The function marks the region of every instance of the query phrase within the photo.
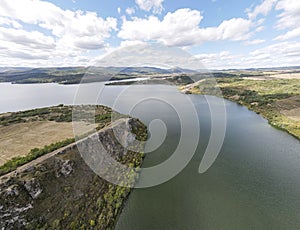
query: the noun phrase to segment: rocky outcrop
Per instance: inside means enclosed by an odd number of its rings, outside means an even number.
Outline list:
[[[24,182],[24,186],[27,191],[32,198],[35,199],[41,194],[43,190],[42,189],[40,184],[36,178],[32,178],[28,180],[25,180]]]
[[[130,192],[130,188],[118,186],[110,183],[98,176],[92,168],[90,164],[78,150],[78,146],[88,146],[94,151],[96,146],[92,146],[91,141],[94,138],[99,138],[103,144],[103,151],[122,165],[126,165],[134,168],[141,165],[144,153],[131,151],[137,144],[140,150],[142,145],[136,140],[145,140],[147,137],[147,131],[145,126],[136,119],[128,118],[119,120],[95,134],[57,151],[48,154],[20,168],[14,172],[0,178],[0,229],[108,229],[112,228],[116,219],[122,208],[124,202]],[[106,164],[105,158],[102,163]],[[97,152],[99,155],[99,148]]]
[[[69,160],[65,160],[58,158],[56,160],[56,167],[55,165],[56,171],[56,177],[65,176],[65,177],[71,174],[73,170],[73,168],[74,162],[73,162]]]

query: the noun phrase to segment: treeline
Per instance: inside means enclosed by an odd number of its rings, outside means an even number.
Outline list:
[[[71,122],[72,120],[72,107],[70,106],[64,106],[63,104],[53,107],[42,108],[29,110],[27,111],[15,112],[8,115],[4,115],[0,117],[0,125],[6,126],[12,124],[27,122],[28,120],[33,121],[42,120],[46,120],[60,122]]]
[[[0,127],[1,125],[5,126],[13,124],[29,122],[36,121],[44,121],[67,122],[72,122],[73,110],[74,106],[65,106],[62,104],[57,106],[51,107],[41,108],[7,114],[0,116]],[[78,119],[84,121],[85,117],[88,122],[91,116],[95,116],[95,122],[98,123],[111,117],[112,110],[108,108],[101,105],[94,106],[90,107],[88,104],[83,106],[77,106],[75,115]],[[79,114],[79,107],[82,107]]]
[[[23,83],[37,83],[58,82],[56,83],[71,81],[75,79],[80,80],[84,75],[87,69],[82,67],[66,67],[62,68],[46,68],[24,69],[13,69],[6,71],[0,72],[0,81],[4,82]]]

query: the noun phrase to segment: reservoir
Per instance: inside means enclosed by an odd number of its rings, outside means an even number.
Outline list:
[[[0,113],[9,112],[62,104],[87,104],[100,103],[113,107],[121,113],[127,113],[142,120],[145,124],[149,124],[155,119],[160,120],[165,124],[167,131],[166,137],[161,145],[151,152],[147,153],[143,167],[151,167],[167,160],[175,150],[178,144],[182,130],[179,113],[188,115],[191,111],[181,111],[182,107],[173,108],[168,101],[180,101],[183,97],[188,99],[195,109],[200,128],[200,134],[196,150],[191,160],[183,170],[169,181],[153,187],[134,189],[129,198],[124,209],[117,222],[116,229],[122,230],[127,229],[133,230],[148,229],[238,229],[300,229],[300,148],[299,141],[291,136],[270,126],[265,119],[244,107],[238,105],[229,101],[225,101],[226,114],[226,133],[221,150],[212,166],[203,174],[198,174],[198,168],[210,138],[211,130],[211,112],[206,97],[199,95],[182,95],[175,86],[142,85],[126,86],[104,86],[104,83],[94,83],[81,85],[35,84],[20,85],[7,83],[0,83]],[[213,98],[215,103],[222,103],[222,99]],[[215,114],[215,116],[224,116],[224,114]],[[81,97],[77,99],[78,91]]]

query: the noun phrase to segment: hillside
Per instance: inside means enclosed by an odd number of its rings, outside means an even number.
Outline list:
[[[85,83],[92,82],[100,82],[112,80],[118,80],[136,78],[142,76],[140,75],[146,76],[158,74],[189,73],[191,73],[195,71],[184,69],[176,68],[168,69],[164,69],[153,67],[59,67],[54,67],[52,68],[3,68],[2,71],[0,69],[0,82],[10,82],[19,84],[42,83],[49,83],[72,84],[77,84],[81,82]]]
[[[78,151],[76,144],[71,144],[61,149],[47,154],[40,158],[21,167],[16,171],[1,177],[0,181],[0,229],[112,229],[116,219],[121,211],[124,203],[130,192],[130,188],[122,187],[109,183],[97,175],[85,162]],[[96,135],[103,140],[103,145],[110,156],[119,162],[132,168],[131,174],[123,175],[130,178],[134,183],[135,173],[135,168],[141,165],[143,157],[143,153],[135,153],[124,148],[116,139],[112,130],[126,130],[117,128],[125,123],[129,124],[129,128],[135,135],[135,139],[144,140],[147,136],[146,128],[142,123],[135,119],[129,118],[123,118],[108,126],[92,136]],[[91,136],[76,143],[79,145],[87,145],[91,146],[93,137]],[[142,150],[142,145],[137,147]],[[105,163],[100,167],[106,167]]]

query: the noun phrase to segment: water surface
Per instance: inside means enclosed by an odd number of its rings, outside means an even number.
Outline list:
[[[217,160],[205,174],[198,174],[198,168],[209,139],[210,131],[210,111],[204,96],[194,95],[183,95],[170,90],[170,86],[133,86],[129,88],[125,86],[109,86],[99,95],[98,90],[105,86],[101,83],[85,84],[80,98],[74,101],[78,103],[100,103],[116,107],[120,112],[128,113],[139,118],[148,125],[153,119],[159,119],[165,122],[168,129],[167,137],[161,146],[153,152],[147,154],[143,167],[149,167],[168,159],[178,144],[181,130],[180,121],[175,110],[164,101],[156,100],[162,96],[171,100],[180,100],[180,97],[189,97],[194,104],[199,117],[201,133],[197,150],[192,160],[184,170],[170,181],[155,187],[142,189],[134,189],[118,221],[116,229],[214,229],[300,229],[300,148],[299,141],[285,133],[270,127],[265,119],[243,107],[231,102],[226,101],[227,119],[227,130],[223,146]],[[79,85],[38,84],[20,85],[14,85],[7,83],[0,83],[0,112],[15,111],[60,104],[73,104]],[[135,101],[144,97],[149,99],[132,106]],[[150,101],[149,94],[154,96]]]

